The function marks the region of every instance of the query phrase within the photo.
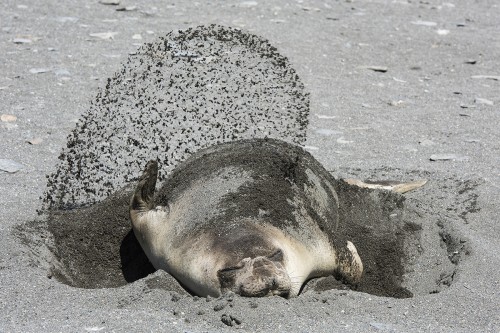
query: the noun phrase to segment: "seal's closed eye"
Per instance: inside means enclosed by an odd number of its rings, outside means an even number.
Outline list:
[[[268,260],[282,262],[283,260],[283,253],[281,249],[279,249],[267,258],[270,259]]]
[[[222,290],[230,288],[234,285],[236,277],[239,271],[242,267],[232,266],[234,267],[225,268],[218,271],[217,274],[221,287]]]
[[[225,273],[229,272],[243,268],[242,266],[234,266],[230,267],[219,270],[220,273]]]

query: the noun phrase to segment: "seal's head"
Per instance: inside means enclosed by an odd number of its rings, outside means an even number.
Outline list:
[[[231,291],[242,296],[254,297],[258,297],[276,295],[284,297],[289,297],[292,284],[283,264],[283,252],[278,250],[270,256],[258,256],[254,258],[246,258],[240,261],[237,265],[219,270],[217,274],[221,285],[221,290],[224,292]]]

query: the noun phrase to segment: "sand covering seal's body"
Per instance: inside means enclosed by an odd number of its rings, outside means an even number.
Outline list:
[[[358,283],[364,268],[353,244],[341,236],[338,217],[338,200],[332,176],[308,153],[301,148],[278,140],[252,139],[218,145],[199,151],[172,172],[156,194],[157,162],[149,162],[132,198],[130,210],[134,232],[142,247],[155,268],[167,271],[193,293],[200,296],[217,296],[229,290],[245,296],[281,295],[286,297],[298,295],[304,282],[311,278],[333,274],[353,284]]]

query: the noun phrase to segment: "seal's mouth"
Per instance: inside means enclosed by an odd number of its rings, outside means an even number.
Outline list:
[[[271,296],[279,296],[287,299],[290,298],[290,290],[274,290],[272,291],[271,292]]]
[[[244,286],[240,286],[238,294],[242,296],[249,297],[258,297],[275,296],[279,296],[287,299],[290,298],[291,292],[290,288],[286,287],[277,287],[273,285],[272,284],[271,288],[266,288],[261,290],[257,292],[248,292]]]

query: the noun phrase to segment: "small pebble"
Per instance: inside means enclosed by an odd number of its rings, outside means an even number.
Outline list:
[[[24,168],[25,167],[21,164],[9,159],[0,159],[0,170],[10,173],[14,173]]]
[[[352,141],[345,140],[345,138],[343,137],[341,137],[337,139],[336,142],[340,144],[349,144],[354,142]]]
[[[461,102],[460,107],[465,109],[470,108],[476,108],[476,106],[474,105],[470,105],[462,103]]]
[[[137,6],[127,6],[125,7],[121,7],[116,9],[116,11],[133,11],[137,10]]]
[[[384,73],[388,71],[388,68],[384,66],[365,66],[364,68],[377,72],[382,72]]]
[[[393,100],[388,103],[390,106],[394,106],[398,107],[403,106],[405,102],[402,100]]]
[[[99,3],[105,5],[119,5],[120,3],[120,1],[118,0],[100,0]]]
[[[467,139],[465,140],[464,141],[464,142],[469,143],[478,143],[482,141],[478,139]]]
[[[443,29],[439,29],[435,32],[437,32],[437,34],[442,35],[447,35],[451,32],[449,30]]]
[[[240,325],[242,322],[242,321],[235,317],[231,315],[229,315],[223,314],[221,317],[221,321],[228,326]]]
[[[411,24],[418,25],[427,26],[432,27],[437,25],[437,23],[436,22],[428,21],[416,20],[418,21],[412,21]]]
[[[478,104],[482,104],[492,106],[494,105],[494,102],[490,100],[483,98],[475,98],[475,103]]]
[[[97,38],[105,40],[111,39],[114,39],[114,36],[119,33],[117,32],[105,32],[101,33],[92,33],[88,35],[91,37]]]
[[[450,160],[457,161],[464,161],[468,159],[468,157],[454,154],[434,154],[430,156],[430,160],[433,161],[446,161]]]
[[[489,79],[497,81],[500,81],[500,76],[494,75],[474,75],[470,77],[474,79]]]
[[[225,314],[224,313],[221,317],[221,321],[226,325],[229,326],[233,326],[233,323],[230,317],[231,316],[229,316]]]
[[[52,69],[46,68],[32,68],[28,71],[32,74],[37,74],[49,72]]]
[[[3,122],[15,122],[17,119],[18,118],[14,115],[7,114],[3,114],[0,116],[0,120]]]
[[[432,140],[426,139],[422,139],[424,140],[420,140],[419,143],[420,145],[425,146],[431,146],[435,144]]]
[[[259,4],[255,1],[244,1],[240,3],[239,2],[238,6],[244,8],[248,8],[257,6]]]
[[[217,312],[225,308],[226,304],[227,303],[219,302],[214,306],[213,310]]]
[[[316,114],[317,118],[320,119],[334,119],[337,117],[335,116],[330,116],[326,115]]]
[[[32,43],[32,40],[27,38],[17,38],[13,39],[13,41],[15,44],[27,44]]]
[[[54,70],[54,73],[58,76],[70,76],[70,72],[67,69],[61,68],[59,69]]]
[[[37,145],[41,143],[42,141],[43,143],[43,139],[41,138],[33,138],[35,139],[27,140],[27,142],[32,145]]]

